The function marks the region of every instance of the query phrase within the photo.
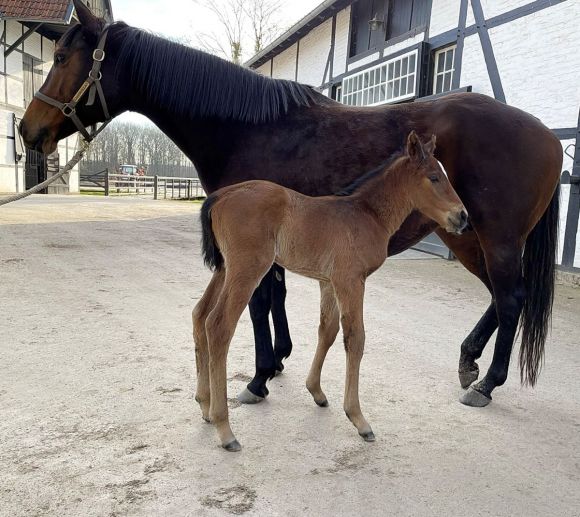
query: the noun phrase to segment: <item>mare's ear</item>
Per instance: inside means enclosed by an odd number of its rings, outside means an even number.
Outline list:
[[[426,156],[423,146],[419,138],[414,130],[409,133],[407,140],[407,153],[410,158],[415,161],[420,162],[424,160]]]
[[[436,136],[437,135],[433,134],[429,142],[428,142],[424,145],[424,149],[427,154],[433,155],[436,147]]]
[[[100,24],[99,20],[84,3],[83,0],[73,0],[73,4],[74,6],[80,23],[84,28],[93,33],[97,35],[100,30]]]

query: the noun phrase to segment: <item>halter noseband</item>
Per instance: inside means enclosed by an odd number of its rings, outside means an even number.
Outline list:
[[[87,78],[80,87],[70,102],[64,103],[50,97],[38,91],[35,93],[35,97],[44,102],[59,109],[65,117],[70,118],[84,138],[87,143],[91,142],[104,128],[111,120],[101,83],[102,75],[100,70],[105,57],[104,47],[109,27],[107,24],[101,33],[97,47],[94,49],[92,54],[93,64]],[[76,112],[76,107],[87,91],[89,92],[86,105],[90,106],[94,104],[96,94],[98,94],[102,109],[106,120],[100,127],[89,133],[81,121]]]

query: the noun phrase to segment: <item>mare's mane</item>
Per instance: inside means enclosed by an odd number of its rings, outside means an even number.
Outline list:
[[[355,193],[374,178],[376,178],[392,166],[395,161],[404,155],[403,151],[398,151],[393,154],[383,163],[374,169],[364,174],[356,179],[343,189],[334,194],[336,196],[349,196]]]
[[[272,79],[207,53],[129,26],[118,21],[111,28],[111,37],[117,39],[121,44],[117,73],[122,71],[143,95],[144,102],[163,107],[179,117],[196,118],[218,118],[256,124],[275,120],[286,113],[291,107],[333,103],[310,86],[287,80]]]

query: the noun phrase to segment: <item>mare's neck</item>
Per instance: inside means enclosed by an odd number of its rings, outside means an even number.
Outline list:
[[[413,205],[409,194],[408,175],[399,164],[395,163],[387,172],[370,181],[362,187],[354,194],[371,212],[378,222],[386,230],[386,238],[389,239],[400,227],[413,210]]]

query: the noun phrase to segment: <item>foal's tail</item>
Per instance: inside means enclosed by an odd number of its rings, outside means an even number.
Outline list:
[[[558,238],[560,185],[559,183],[548,207],[538,223],[527,237],[523,257],[523,274],[526,291],[526,297],[523,306],[521,320],[522,340],[519,357],[521,383],[535,386],[543,361],[545,343],[551,323],[551,317],[554,295],[556,255]]]
[[[200,218],[202,229],[202,250],[204,262],[212,271],[218,271],[222,269],[224,261],[223,256],[220,251],[212,227],[211,210],[214,203],[218,200],[218,196],[211,194],[202,205]]]

